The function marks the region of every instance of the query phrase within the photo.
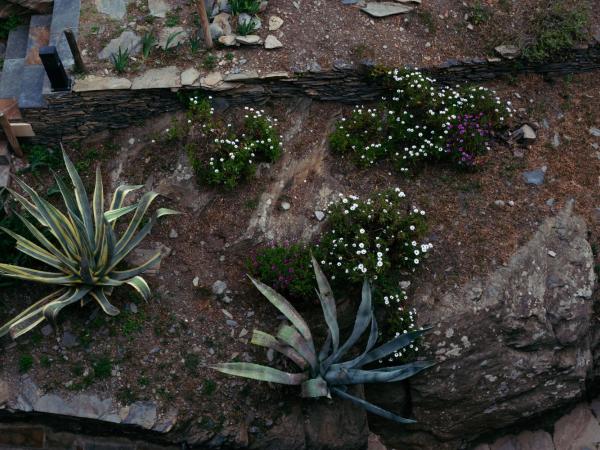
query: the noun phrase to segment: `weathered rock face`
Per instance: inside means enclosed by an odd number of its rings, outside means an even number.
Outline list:
[[[572,203],[557,216],[546,220],[530,241],[513,256],[506,266],[497,270],[483,280],[476,280],[455,291],[437,297],[426,290],[417,294],[421,318],[436,326],[425,341],[430,353],[440,364],[411,381],[410,392],[413,414],[419,422],[399,435],[393,427],[374,428],[386,442],[405,448],[458,448],[459,441],[506,427],[546,411],[556,409],[581,397],[585,390],[586,378],[593,372],[591,328],[598,326],[593,316],[592,294],[595,280],[592,251],[586,239],[586,226],[582,218],[572,215]]]

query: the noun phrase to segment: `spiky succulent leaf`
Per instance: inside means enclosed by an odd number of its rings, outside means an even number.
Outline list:
[[[313,346],[311,346],[299,332],[295,327],[284,325],[280,327],[277,336],[278,339],[295,350],[302,358],[306,360],[314,372],[316,373],[318,363],[316,354]]]
[[[324,369],[326,370],[334,363],[340,360],[348,350],[354,346],[371,322],[373,318],[372,299],[370,286],[367,280],[365,279],[362,289],[362,296],[352,333],[346,342],[336,351],[331,354],[322,364]]]
[[[301,393],[302,397],[309,398],[326,397],[330,397],[329,389],[328,384],[321,376],[317,376],[316,378],[312,378],[302,383],[301,388]]]
[[[251,277],[249,277],[252,282],[263,295],[286,317],[310,345],[314,346],[311,333],[309,328],[305,321],[295,308],[285,298],[270,287]]]
[[[299,385],[309,378],[306,373],[292,373],[284,372],[270,367],[252,363],[236,362],[233,363],[222,363],[210,367],[214,369],[226,374],[238,376],[257,380],[289,385]]]
[[[429,327],[402,334],[394,338],[382,345],[374,349],[362,358],[360,362],[360,366],[363,366],[371,362],[379,360],[405,347],[424,334],[431,328]]]
[[[411,419],[407,419],[393,413],[375,405],[363,399],[357,397],[350,394],[345,390],[338,387],[332,387],[331,391],[337,395],[342,398],[350,401],[365,409],[365,410],[369,412],[401,424],[410,424],[417,422]]]
[[[337,320],[336,304],[331,287],[325,275],[315,259],[311,254],[311,261],[314,269],[319,290],[319,297],[322,307],[325,320],[329,329],[329,333],[333,347],[333,353],[337,352],[339,345],[339,326]]]
[[[421,371],[433,365],[433,363],[429,362],[418,361],[400,366],[380,370],[376,369],[369,370],[351,369],[330,369],[325,376],[326,381],[331,385],[346,385],[372,383],[383,383],[400,381],[410,377]]]
[[[255,329],[252,335],[251,344],[272,349],[282,354],[291,360],[301,369],[306,369],[309,364],[298,352],[291,347],[282,343],[278,339],[271,335]]]

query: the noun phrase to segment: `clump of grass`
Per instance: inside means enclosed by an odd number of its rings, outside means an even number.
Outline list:
[[[101,357],[95,361],[92,365],[94,377],[97,379],[105,379],[110,377],[112,372],[112,361],[107,357]]]
[[[217,64],[217,57],[213,54],[209,53],[204,56],[204,57],[202,61],[202,67],[208,70],[211,70],[215,68]]]
[[[198,52],[201,47],[202,43],[202,38],[197,32],[189,37],[188,41],[191,53],[194,54]]]
[[[417,14],[421,22],[431,33],[435,33],[437,30],[437,22],[432,12],[425,9],[421,9]]]
[[[492,11],[489,7],[478,0],[471,6],[467,7],[468,21],[474,25],[481,25],[487,23],[492,17]]]
[[[238,35],[245,36],[252,34],[256,29],[256,25],[254,21],[252,20],[247,20],[243,22],[239,22],[237,26],[237,30],[236,30]]]
[[[579,9],[569,9],[563,5],[557,4],[548,8],[542,9],[534,16],[530,28],[535,36],[523,45],[523,56],[530,61],[540,61],[548,59],[557,55],[564,51],[571,49],[576,43],[581,41],[585,38],[587,29],[589,22],[589,12],[583,8]]]
[[[156,38],[152,32],[146,32],[142,38],[142,55],[144,59],[147,59],[156,43]]]
[[[179,46],[179,42],[176,40],[179,35],[183,33],[182,31],[178,31],[178,32],[171,33],[167,38],[164,49],[165,51],[166,52],[170,50],[175,49]]]
[[[259,0],[230,0],[229,4],[230,4],[232,15],[236,16],[242,13],[246,13],[252,15],[258,13],[260,9],[260,5],[261,1]]]
[[[118,52],[111,55],[113,66],[116,72],[120,74],[125,72],[129,63],[129,48],[124,50],[119,46]]]
[[[179,25],[180,21],[180,17],[179,16],[176,12],[171,11],[167,13],[167,14],[165,22],[165,26],[169,27],[173,27]]]
[[[202,389],[201,391],[203,395],[207,395],[208,396],[212,395],[215,391],[217,386],[213,379],[207,379],[203,381],[202,385]]]
[[[18,364],[19,366],[19,372],[21,373],[25,373],[29,371],[32,367],[34,361],[32,355],[28,354],[24,354],[20,356]]]

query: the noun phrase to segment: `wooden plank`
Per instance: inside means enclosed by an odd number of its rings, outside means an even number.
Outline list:
[[[18,120],[22,119],[20,111],[18,107],[18,103],[16,99],[8,98],[6,99],[0,99],[0,113],[4,113],[8,120]]]
[[[9,143],[12,149],[16,156],[20,158],[24,158],[24,155],[17,139],[12,130],[10,123],[8,119],[4,114],[5,113],[0,113],[0,126],[4,132],[5,136]]]
[[[11,123],[11,128],[15,137],[31,137],[35,136],[35,134],[33,130],[31,125],[27,123]]]

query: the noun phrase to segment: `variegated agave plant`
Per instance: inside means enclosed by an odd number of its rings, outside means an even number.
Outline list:
[[[149,284],[139,275],[160,261],[160,251],[139,267],[117,271],[117,266],[149,233],[154,223],[162,216],[178,212],[164,208],[158,209],[150,219],[143,225],[145,214],[158,194],[154,192],[145,193],[136,204],[123,207],[127,194],[144,186],[121,185],[115,190],[109,210],[104,211],[104,199],[102,179],[99,166],[96,171],[95,189],[91,205],[80,176],[68,156],[63,152],[64,161],[74,189],[68,187],[60,177],[54,176],[68,214],[63,213],[39,195],[22,180],[15,179],[29,199],[14,191],[10,191],[26,212],[38,222],[48,233],[43,233],[26,218],[21,215],[17,215],[38,243],[33,242],[7,229],[1,229],[16,240],[17,250],[52,267],[56,271],[45,271],[0,263],[0,274],[7,277],[60,286],[58,290],[40,300],[0,327],[0,337],[8,333],[15,338],[29,331],[46,319],[53,321],[64,307],[79,301],[83,305],[93,298],[108,315],[117,315],[120,311],[108,301],[114,287],[128,284],[137,290],[145,300],[151,295]],[[115,231],[116,220],[129,213],[134,213],[123,235],[119,239]]]
[[[305,321],[293,306],[283,297],[268,286],[251,278],[257,288],[289,321],[292,325],[281,325],[276,337],[258,330],[254,330],[251,343],[272,349],[284,355],[296,364],[303,371],[296,373],[289,373],[270,367],[257,364],[241,362],[223,363],[212,366],[212,368],[227,374],[263,381],[291,385],[300,385],[302,397],[330,397],[332,393],[344,399],[349,400],[370,412],[399,423],[411,423],[415,421],[404,418],[350,394],[347,389],[349,385],[368,383],[392,382],[404,380],[434,364],[428,361],[418,361],[398,366],[372,369],[364,369],[365,365],[381,359],[408,345],[428,330],[419,330],[400,335],[382,345],[375,347],[378,336],[378,329],[372,306],[371,289],[369,283],[365,280],[362,290],[362,298],[351,335],[344,343],[340,345],[340,334],[337,320],[336,305],[329,283],[315,259],[311,258],[319,288],[317,293],[320,300],[328,330],[327,339],[317,355],[310,329]],[[357,342],[369,326],[370,332],[365,350],[359,355],[342,363],[345,355]]]

